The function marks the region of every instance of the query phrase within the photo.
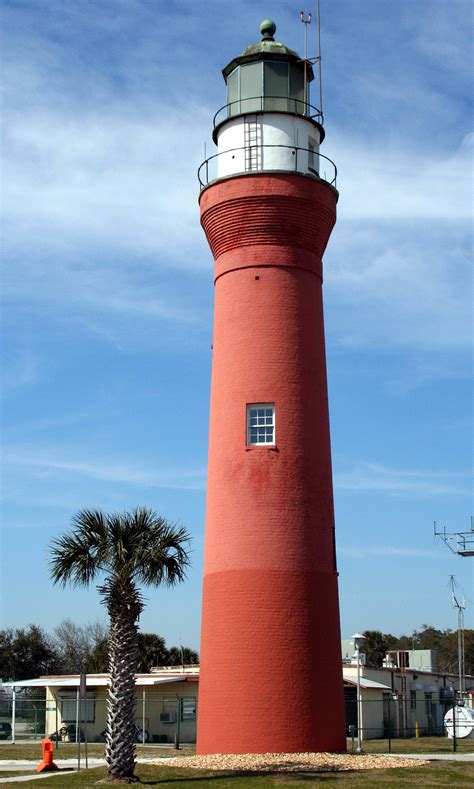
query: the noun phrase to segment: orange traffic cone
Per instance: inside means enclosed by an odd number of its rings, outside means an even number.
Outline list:
[[[53,744],[51,740],[47,738],[42,738],[42,754],[43,758],[41,763],[36,767],[36,772],[55,771],[59,769],[57,765],[53,762]]]

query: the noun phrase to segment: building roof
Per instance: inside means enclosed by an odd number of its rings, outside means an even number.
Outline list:
[[[390,686],[368,679],[365,677],[361,676],[360,681],[360,687],[367,689],[371,689],[391,692],[393,690]],[[353,675],[343,674],[343,679],[345,683],[352,685],[357,686],[357,679],[352,676]]]
[[[53,675],[28,680],[4,682],[3,687],[28,688],[54,687],[69,688],[79,687],[80,679],[79,675]],[[161,674],[156,673],[135,675],[135,685],[140,686],[152,686],[180,682],[198,682],[199,675],[195,672],[189,674],[185,673]],[[107,686],[109,681],[108,674],[87,674],[86,679],[87,687]],[[391,687],[382,683],[360,676],[360,686],[365,689],[370,689],[384,691],[392,691]],[[344,683],[356,686],[357,682],[356,678],[349,674],[343,674]]]
[[[80,681],[79,675],[74,675],[60,676],[47,676],[29,680],[3,682],[4,687],[28,688],[41,687],[79,687]],[[135,682],[137,686],[152,686],[160,684],[173,683],[187,681],[197,681],[197,674],[191,675],[182,674],[166,676],[161,676],[156,674],[136,675]],[[87,687],[95,687],[108,685],[109,679],[107,674],[98,674],[94,675],[88,674],[86,677],[86,683]]]

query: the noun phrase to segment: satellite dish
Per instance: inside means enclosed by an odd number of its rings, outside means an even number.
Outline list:
[[[469,737],[474,738],[474,710],[466,707],[457,706],[448,710],[444,718],[444,724],[449,738],[454,738],[454,732],[453,719],[454,715],[455,733],[457,738],[464,738]]]

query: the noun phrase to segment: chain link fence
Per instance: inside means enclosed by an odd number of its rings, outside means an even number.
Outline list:
[[[345,701],[346,733],[349,751],[358,749],[359,741],[359,717],[361,747],[364,752],[427,753],[456,751],[474,753],[474,711],[470,708],[456,706],[456,715],[452,715],[454,700],[433,693],[383,694],[383,698],[361,700],[359,715],[356,688],[346,688]],[[104,742],[107,712],[106,699],[92,693],[84,700],[79,700],[75,689],[51,699],[37,698],[17,693],[15,700],[4,700],[0,708],[0,739],[6,741],[35,741],[47,736],[57,743],[58,747],[64,742]],[[155,696],[137,688],[135,722],[137,743],[177,745],[196,741],[198,695]],[[446,713],[451,714],[451,722],[447,729],[445,725]]]
[[[384,693],[382,699],[362,699],[360,703],[360,711],[358,716],[357,690],[346,688],[345,701],[346,734],[348,738],[348,750],[357,751],[359,744],[359,734],[358,723],[360,719],[360,737],[362,750],[369,752],[391,752],[395,753],[420,752],[440,752],[458,751],[474,753],[474,711],[456,699],[431,692],[422,693],[413,691],[407,694],[395,694]],[[448,712],[448,726],[445,725],[445,717]],[[455,716],[452,709],[456,709]]]
[[[11,741],[33,741],[48,737],[57,743],[66,742],[105,742],[105,732],[107,712],[107,703],[105,698],[96,698],[91,695],[81,701],[76,693],[69,693],[50,701],[38,698],[24,697],[20,694],[16,694],[15,703],[11,700],[3,704],[0,713],[0,739]],[[197,696],[164,696],[149,698],[144,694],[137,696],[135,715],[136,741],[140,743],[194,743],[196,738]]]

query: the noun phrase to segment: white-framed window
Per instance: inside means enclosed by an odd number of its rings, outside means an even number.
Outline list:
[[[247,404],[247,445],[275,445],[275,407],[274,403]]]

